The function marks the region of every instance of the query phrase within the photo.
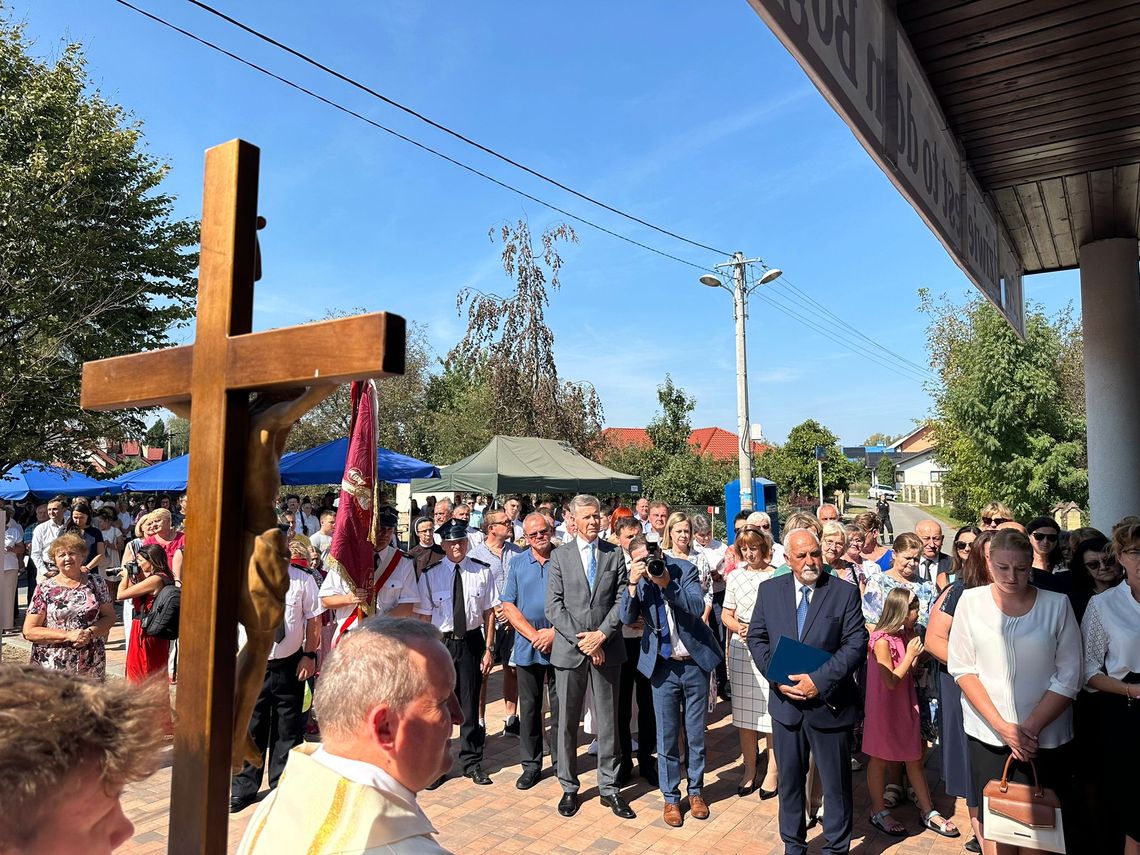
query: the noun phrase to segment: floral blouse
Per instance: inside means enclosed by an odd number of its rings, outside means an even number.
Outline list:
[[[932,604],[936,598],[936,589],[933,582],[917,580],[909,583],[897,580],[886,572],[878,572],[868,576],[862,604],[863,618],[868,625],[875,626],[880,619],[886,598],[892,590],[898,587],[905,587],[911,590],[918,598],[920,610],[918,624],[924,628],[927,624]]]
[[[45,615],[45,628],[59,630],[75,630],[93,627],[98,620],[100,604],[113,602],[106,583],[99,575],[85,574],[85,579],[78,587],[72,588],[59,584],[60,575],[56,575],[38,584],[33,594],[29,612]],[[31,660],[49,670],[66,671],[102,681],[105,677],[106,665],[105,641],[102,637],[93,639],[89,645],[79,648],[56,644],[32,644]]]

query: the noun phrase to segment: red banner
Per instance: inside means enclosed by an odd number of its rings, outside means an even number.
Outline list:
[[[377,509],[379,486],[377,479],[377,394],[374,381],[353,381],[351,388],[352,415],[349,431],[350,443],[341,484],[335,531],[328,561],[330,572],[338,572],[355,588],[369,588],[372,581],[378,524]]]

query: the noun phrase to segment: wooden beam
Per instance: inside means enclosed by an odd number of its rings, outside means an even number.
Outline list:
[[[402,316],[380,312],[277,330],[271,330],[231,337],[225,371],[226,385],[232,389],[269,389],[344,382],[354,379],[403,374],[404,366],[403,353],[390,354],[387,342],[404,342],[406,325]],[[190,400],[191,375],[194,346],[190,345],[105,359],[84,364],[81,406],[92,410],[113,410],[128,407],[149,407]],[[305,360],[297,361],[297,353],[305,353]]]

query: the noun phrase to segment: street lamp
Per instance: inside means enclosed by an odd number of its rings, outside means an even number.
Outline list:
[[[751,438],[747,386],[746,338],[747,296],[757,288],[773,281],[782,275],[782,270],[775,268],[767,269],[750,289],[746,284],[746,264],[762,263],[760,259],[745,259],[743,253],[737,252],[731,261],[715,265],[716,269],[732,267],[734,287],[729,289],[716,275],[706,274],[699,278],[700,283],[709,287],[719,287],[733,294],[736,335],[737,398],[738,416],[740,501],[742,510],[752,510],[754,506],[752,494],[753,479]]]

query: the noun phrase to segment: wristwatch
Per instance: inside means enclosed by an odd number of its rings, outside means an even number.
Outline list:
[[[308,657],[312,658],[314,662],[317,660],[317,651],[302,651],[301,654],[302,657]]]

